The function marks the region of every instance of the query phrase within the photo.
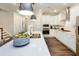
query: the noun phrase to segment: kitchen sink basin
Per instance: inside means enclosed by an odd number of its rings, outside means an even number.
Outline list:
[[[41,38],[41,35],[39,34],[35,34],[37,33],[33,34],[32,35],[30,38]]]

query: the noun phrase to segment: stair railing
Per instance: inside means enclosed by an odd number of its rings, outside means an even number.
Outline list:
[[[0,32],[1,36],[1,39],[3,39],[3,28],[0,28],[1,34]]]

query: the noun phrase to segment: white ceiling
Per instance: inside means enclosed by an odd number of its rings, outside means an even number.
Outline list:
[[[35,3],[33,6],[34,12],[37,13],[38,13],[39,10],[42,10],[42,14],[43,13],[51,14],[49,13],[53,14],[57,14],[67,7],[70,7],[75,5],[77,4],[71,3],[73,4],[67,3],[69,4],[57,3]],[[15,3],[0,3],[0,10],[1,8],[9,11],[17,11],[17,9],[18,9],[20,4],[18,3],[13,4]],[[55,9],[57,12],[54,12]]]
[[[44,4],[40,3],[42,4],[35,4],[34,7],[34,9],[36,13],[39,9],[42,10],[43,15],[44,14],[50,14],[55,15],[59,13],[64,9],[67,7],[70,7],[76,5],[74,4],[70,4],[58,3],[42,3]],[[57,12],[54,12],[55,11]],[[36,10],[37,10],[37,11],[36,11]]]
[[[0,11],[15,11],[17,9],[16,5],[14,5],[10,3],[0,3]]]

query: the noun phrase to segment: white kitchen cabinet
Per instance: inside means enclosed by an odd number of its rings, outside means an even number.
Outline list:
[[[76,52],[76,39],[75,35],[70,32],[58,31],[57,34],[57,36],[56,36],[59,41],[60,41],[68,47],[73,51]]]
[[[56,37],[57,35],[58,30],[51,29],[48,31],[50,31],[49,35],[43,35],[46,37]]]
[[[48,31],[50,31],[49,35],[44,35],[47,37],[58,37],[58,34],[61,35],[59,32],[61,31],[55,29],[51,29]]]
[[[52,29],[50,30],[50,35],[48,37],[56,37],[60,42],[62,42],[63,44],[66,45],[68,48],[70,48],[72,51],[76,52],[76,35],[73,32],[66,32],[61,30],[54,30],[54,29]],[[47,36],[46,37],[47,37]]]
[[[54,38],[55,34],[55,30],[51,29],[50,30],[50,36],[52,37],[53,36]]]

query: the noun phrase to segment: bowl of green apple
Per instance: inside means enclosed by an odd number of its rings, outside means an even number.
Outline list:
[[[28,44],[29,44],[30,40],[30,35],[27,33],[20,33],[22,34],[18,34],[14,36],[13,42],[13,46],[18,47],[24,46]]]

